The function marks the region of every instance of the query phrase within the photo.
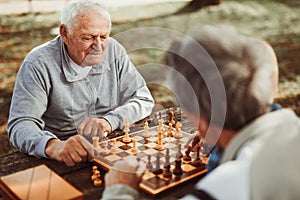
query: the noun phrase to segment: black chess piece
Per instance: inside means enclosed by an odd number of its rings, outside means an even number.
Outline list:
[[[163,171],[160,167],[160,157],[159,153],[157,153],[156,158],[156,164],[155,169],[151,172],[156,175],[162,174]]]
[[[183,173],[183,171],[181,167],[181,159],[176,159],[175,162],[175,167],[173,171],[173,174],[176,175],[182,175]]]
[[[167,124],[167,126],[170,122],[171,123],[173,127],[175,125],[174,116],[174,112],[171,110],[170,109],[168,113],[169,115],[169,120]]]
[[[178,142],[177,146],[176,159],[179,159],[183,157],[183,155],[181,151],[181,144],[179,143]]]
[[[190,163],[192,160],[191,156],[189,155],[191,151],[192,147],[190,145],[185,152],[185,155],[183,157],[183,162],[186,163]]]
[[[163,172],[163,177],[166,178],[172,178],[172,174],[170,170],[170,163],[169,165],[165,165]]]
[[[200,147],[199,146],[195,149],[197,150],[196,155],[196,157],[194,161],[192,161],[191,165],[195,167],[200,167],[202,164],[202,162],[200,158]]]
[[[164,167],[168,166],[169,165],[170,167],[170,157],[169,153],[170,155],[169,150],[170,149],[166,149],[165,162]]]
[[[147,159],[148,157],[148,161],[146,165],[146,169],[150,171],[152,171],[153,167],[151,163],[151,155],[148,155]]]

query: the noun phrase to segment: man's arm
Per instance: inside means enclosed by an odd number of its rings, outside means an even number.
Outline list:
[[[118,97],[119,106],[102,117],[110,122],[113,131],[117,128],[123,128],[124,118],[127,118],[130,124],[134,123],[150,115],[154,106],[154,101],[152,96],[148,88],[144,79],[131,62],[124,48],[121,45],[119,48],[117,60],[115,61],[118,72],[119,79],[117,85],[118,83]]]
[[[81,162],[87,159],[91,160],[94,155],[94,151],[90,143],[82,137],[78,135],[69,138],[68,140],[64,141],[59,140],[53,133],[44,130],[44,122],[42,118],[43,113],[46,112],[48,99],[47,91],[48,89],[47,82],[32,64],[24,63],[23,64],[18,73],[16,81],[11,105],[8,128],[10,143],[19,151],[38,157],[49,157],[49,158],[64,162],[69,166],[73,166],[76,162]]]
[[[16,149],[22,152],[39,157],[46,157],[44,150],[47,143],[50,139],[58,138],[56,136],[48,131],[43,130],[44,126],[44,122],[41,118],[47,107],[47,103],[46,84],[39,75],[34,66],[30,64],[25,62],[21,67],[16,78],[16,81],[11,104],[8,125],[8,130],[10,142]]]

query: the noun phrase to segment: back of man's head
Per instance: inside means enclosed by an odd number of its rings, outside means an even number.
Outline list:
[[[189,35],[193,38],[185,37],[180,41],[174,42],[165,58],[166,64],[175,68],[176,71],[182,74],[191,86],[196,94],[200,112],[208,121],[221,127],[224,123],[224,128],[234,130],[238,130],[260,115],[266,113],[277,91],[278,73],[278,68],[275,54],[270,46],[264,41],[237,34],[232,28],[218,28],[209,26],[205,26],[194,30]],[[195,110],[190,103],[190,96],[187,92],[181,82],[176,83],[176,95],[186,98],[181,98],[182,103],[187,111],[196,114]],[[222,118],[212,116],[213,108],[220,112],[224,112],[225,118],[222,123]],[[199,43],[203,49],[199,48]],[[224,95],[219,95],[223,91]]]

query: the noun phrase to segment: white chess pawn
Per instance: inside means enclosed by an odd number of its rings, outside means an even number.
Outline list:
[[[137,154],[138,150],[136,144],[136,139],[132,139],[132,144],[133,146],[131,150],[132,154]]]
[[[112,145],[110,151],[112,153],[116,153],[117,152],[116,139],[112,139],[111,142]]]
[[[103,144],[103,148],[101,152],[101,153],[105,154],[109,154],[108,146],[108,142],[106,141],[104,141]]]
[[[132,142],[131,141],[131,139],[129,135],[129,130],[130,132],[128,120],[129,119],[125,118],[124,123],[124,130],[125,134],[123,140],[122,141],[126,143]]]
[[[181,127],[182,126],[180,122],[177,122],[175,126],[175,132],[174,136],[177,140],[178,139],[182,138]]]
[[[159,119],[158,121],[158,125],[157,132],[162,131],[164,131],[164,127],[163,123],[164,123],[163,119]]]
[[[150,137],[149,128],[147,120],[144,124],[144,128],[143,137],[146,138]]]

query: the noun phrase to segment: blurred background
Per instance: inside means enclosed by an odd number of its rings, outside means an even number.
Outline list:
[[[191,28],[205,24],[216,25],[227,25],[235,27],[238,32],[264,39],[272,45],[277,55],[280,69],[280,76],[279,93],[275,101],[285,107],[292,108],[300,117],[300,28],[299,24],[300,18],[300,0],[294,0],[215,0],[108,0],[99,0],[107,7],[111,14],[113,23],[112,30],[112,37],[130,29],[148,27],[161,27],[185,33]],[[0,155],[14,151],[8,144],[6,127],[12,93],[16,74],[26,54],[34,47],[52,39],[58,34],[58,27],[60,23],[60,11],[69,0],[0,0]],[[137,50],[128,53],[131,59],[138,69],[142,65],[141,71],[146,79],[156,80],[148,85],[157,104],[165,108],[177,105],[172,92],[160,84],[155,84],[163,81],[165,77],[160,64],[163,56],[164,51],[149,48]],[[164,31],[155,33],[150,37],[145,37],[148,33],[140,31],[135,34],[117,39],[127,48],[144,43],[160,43],[167,49],[173,38]]]

